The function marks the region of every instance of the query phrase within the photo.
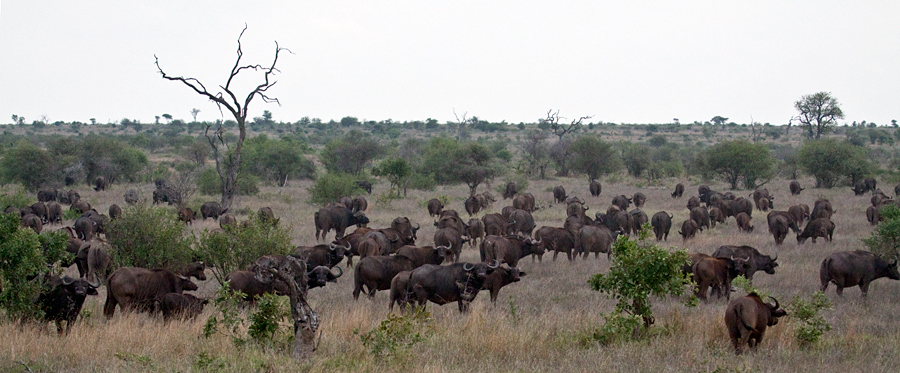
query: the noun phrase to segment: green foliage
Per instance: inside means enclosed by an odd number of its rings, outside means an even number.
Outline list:
[[[843,119],[844,115],[836,99],[828,92],[818,92],[816,93],[802,96],[801,99],[795,102],[795,108],[799,113],[798,119],[801,123],[800,127],[806,129],[808,138],[814,138],[819,139],[821,135],[826,133],[831,130],[831,126],[835,124],[837,119]]]
[[[273,140],[264,135],[259,135],[246,141],[244,145],[242,168],[258,178],[274,182],[279,186],[284,186],[289,179],[294,178],[299,179],[315,177],[315,166],[312,161],[305,157],[304,153],[307,149],[305,144],[289,137],[285,137],[279,140]]]
[[[731,185],[731,189],[737,189],[739,181],[743,181],[743,187],[747,189],[755,189],[763,180],[768,181],[774,174],[774,160],[771,156],[768,148],[761,144],[755,144],[744,140],[722,141],[698,154],[698,158],[703,158],[697,162],[705,173],[718,176]]]
[[[197,180],[198,189],[202,195],[219,195],[222,191],[222,186],[221,179],[214,167],[208,167],[199,173]],[[259,191],[257,184],[259,179],[254,175],[243,172],[238,174],[237,183],[237,195],[256,195]]]
[[[27,140],[21,140],[14,147],[3,152],[0,162],[0,179],[5,183],[17,183],[29,190],[35,191],[44,186],[62,178],[61,169],[50,153],[41,149]]]
[[[203,334],[204,338],[209,338],[218,333],[223,334],[231,338],[233,343],[237,346],[242,346],[247,343],[247,338],[243,334],[244,320],[241,313],[241,303],[246,295],[241,292],[234,292],[230,291],[226,283],[216,291],[214,298],[214,302],[217,312],[211,316],[204,325]]]
[[[50,272],[60,272],[62,263],[72,263],[72,255],[65,251],[67,240],[66,234],[61,232],[49,232],[39,235],[30,229],[21,227],[19,217],[14,214],[0,214],[0,259],[0,280],[3,286],[0,295],[0,305],[6,312],[6,316],[11,319],[36,318],[42,316],[42,311],[34,301],[43,287],[43,274],[50,268]]]
[[[342,138],[336,139],[328,142],[320,154],[320,159],[330,173],[338,172],[359,175],[369,163],[376,158],[384,154],[385,150],[383,146],[374,138],[370,134],[361,132],[354,129],[345,134]]]
[[[282,298],[272,293],[268,293],[259,298],[256,311],[251,314],[249,318],[250,324],[248,330],[248,334],[250,338],[259,344],[263,344],[270,343],[277,340],[276,336],[280,329],[280,322],[288,318],[289,314],[287,308],[282,305],[281,300]]]
[[[407,352],[415,344],[425,341],[433,332],[433,320],[430,313],[423,308],[417,308],[402,315],[389,314],[379,325],[361,336],[362,344],[378,359],[396,357]]]
[[[891,260],[900,259],[900,208],[892,204],[883,206],[879,209],[879,213],[883,220],[879,222],[874,231],[869,238],[863,239],[864,244],[868,247],[871,252],[887,260]]]
[[[641,335],[640,332],[642,324],[641,316],[624,314],[620,312],[616,312],[608,314],[600,314],[604,319],[604,324],[600,327],[594,329],[579,339],[579,343],[586,348],[594,343],[598,343],[603,346],[618,344],[630,341]]]
[[[168,209],[140,204],[123,207],[123,215],[117,219],[110,222],[106,229],[108,239],[111,246],[111,254],[114,267],[125,267],[164,268],[177,273],[193,260],[195,253],[192,249],[192,235],[186,234],[186,226]]]
[[[280,324],[289,316],[289,311],[284,297],[280,297],[273,294],[266,294],[258,299],[256,309],[251,312],[245,320],[243,316],[242,307],[243,293],[230,291],[227,283],[214,294],[214,302],[217,312],[210,316],[204,326],[202,336],[209,338],[216,334],[222,334],[230,338],[237,347],[245,347],[252,342],[255,346],[285,350],[291,345],[293,334],[290,326]]]
[[[466,183],[470,189],[470,193],[474,194],[478,185],[491,180],[502,173],[502,167],[496,162],[494,153],[486,145],[475,143],[462,143],[452,139],[442,137],[431,139],[425,149],[424,159],[420,173],[425,174],[434,174],[436,182],[445,184],[459,182]]]
[[[390,183],[390,188],[389,195],[400,198],[400,192],[404,190],[404,196],[408,180],[411,175],[412,170],[408,162],[402,158],[388,158],[383,161],[372,169],[372,175],[387,178]]]
[[[502,183],[498,183],[495,188],[495,197],[501,197],[505,192],[507,184],[511,182],[515,182],[519,193],[523,193],[528,192],[529,182],[525,174],[513,174],[507,176]],[[445,206],[449,203],[442,200]]]
[[[335,202],[342,197],[351,197],[358,194],[364,193],[364,190],[355,184],[357,177],[349,174],[332,173],[328,173],[316,179],[313,185],[308,190],[310,197],[310,203],[317,204],[325,204]]]
[[[867,159],[864,148],[855,146],[847,142],[840,142],[833,138],[814,140],[805,142],[798,151],[800,166],[805,172],[815,177],[816,181],[816,187],[830,188],[846,177],[852,182],[861,179],[871,171],[871,165]]]
[[[768,297],[769,293],[753,286],[751,282],[745,276],[741,275],[734,278],[732,282],[732,286],[743,291],[747,294],[755,293],[764,299]]]
[[[649,327],[654,321],[649,296],[664,297],[670,295],[679,297],[690,282],[680,270],[690,259],[684,250],[670,252],[656,245],[649,239],[651,235],[649,222],[643,226],[636,240],[620,234],[613,246],[609,273],[593,275],[589,281],[592,289],[606,293],[608,297],[617,298],[616,312],[642,318],[645,327]]]
[[[79,161],[83,167],[86,177],[86,182],[91,183],[97,176],[105,176],[110,183],[119,179],[135,181],[141,170],[147,167],[148,161],[144,153],[119,140],[106,136],[90,135],[83,138],[77,146],[78,151],[77,156]]]
[[[578,137],[568,148],[573,153],[571,167],[572,170],[586,175],[590,181],[595,180],[605,174],[616,172],[621,166],[619,159],[615,155],[611,145],[600,140],[598,136],[590,134]]]
[[[23,208],[29,206],[33,203],[33,198],[27,194],[22,190],[18,190],[11,194],[4,194],[0,195],[0,209],[4,209],[10,206],[17,208]]]
[[[795,330],[795,339],[804,347],[808,347],[818,342],[823,334],[831,329],[831,325],[818,313],[822,310],[831,309],[832,305],[823,292],[818,291],[810,295],[808,300],[802,299],[800,295],[795,296],[787,309],[793,320],[799,320],[802,324]]]
[[[224,285],[227,274],[237,270],[246,270],[258,258],[265,255],[286,255],[292,252],[293,248],[290,241],[290,228],[279,224],[275,225],[261,221],[256,214],[251,214],[247,223],[224,227],[226,232],[206,231],[202,234],[197,250],[197,254],[203,261],[209,265],[214,276],[219,283]]]
[[[641,144],[636,144],[623,141],[620,145],[621,158],[625,167],[630,175],[637,177],[641,177],[645,170],[651,169],[652,164],[651,155],[651,150],[648,146]]]

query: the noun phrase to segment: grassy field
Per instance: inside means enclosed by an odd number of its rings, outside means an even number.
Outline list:
[[[227,336],[201,337],[203,323],[215,311],[210,305],[198,320],[166,323],[143,314],[118,314],[108,322],[102,316],[105,288],[86,302],[84,316],[68,337],[58,338],[54,329],[0,323],[0,371],[182,371],[498,371],[811,371],[900,372],[900,314],[894,310],[900,301],[900,283],[882,278],[871,285],[868,301],[862,301],[857,288],[847,289],[843,298],[836,297],[833,287],[826,293],[835,306],[822,314],[833,327],[815,347],[803,348],[792,337],[799,324],[789,316],[770,329],[758,352],[734,356],[723,320],[726,301],[714,300],[689,309],[681,299],[655,299],[654,308],[657,324],[666,330],[648,340],[603,347],[586,337],[603,322],[600,313],[613,311],[615,302],[588,288],[587,278],[608,269],[607,258],[552,261],[547,254],[541,264],[524,258],[518,266],[528,274],[522,281],[504,288],[496,305],[491,304],[486,293],[479,295],[466,315],[459,314],[455,305],[430,305],[432,333],[404,353],[385,359],[374,358],[359,337],[378,325],[388,314],[388,292],[379,292],[374,300],[352,300],[352,270],[327,288],[310,290],[309,299],[322,320],[320,345],[314,359],[303,364],[295,363],[287,353],[256,348],[236,348]],[[764,212],[753,211],[754,233],[740,234],[733,219],[683,244],[676,230],[688,216],[687,197],[696,193],[698,181],[681,180],[686,186],[685,198],[670,198],[676,180],[668,180],[663,188],[637,188],[632,181],[605,183],[600,198],[588,197],[587,182],[579,178],[542,181],[531,181],[528,190],[536,196],[540,209],[534,215],[537,225],[562,226],[566,207],[552,204],[551,187],[562,184],[571,194],[586,197],[590,214],[608,207],[613,196],[641,191],[649,198],[643,210],[650,216],[663,209],[675,215],[667,247],[710,253],[722,244],[751,245],[766,254],[778,254],[779,267],[774,275],[756,274],[753,284],[777,297],[784,306],[796,295],[806,296],[819,289],[818,271],[821,260],[834,251],[864,249],[861,240],[874,230],[864,219],[869,196],[855,197],[848,188],[812,189],[813,179],[799,180],[808,188],[799,196],[790,196],[787,180],[775,180],[767,186],[779,211],[799,202],[810,205],[820,196],[831,200],[835,209],[835,241],[798,246],[792,233],[780,248],[767,232]],[[237,212],[255,212],[259,207],[270,206],[292,232],[293,244],[315,244],[312,216],[317,207],[307,204],[307,182],[292,182],[285,188],[263,187],[259,196],[239,198]],[[376,202],[376,195],[384,192],[387,186],[379,183],[369,198],[370,227],[387,227],[395,217],[406,216],[421,224],[419,245],[431,245],[434,228],[423,203],[441,194],[451,197],[449,207],[462,212],[466,186],[440,187],[430,192],[411,190],[407,198],[386,204]],[[153,186],[116,185],[100,193],[79,187],[82,197],[104,212],[112,202],[122,204],[124,191],[137,186],[149,200]],[[213,279],[201,285],[198,295],[208,298],[219,285]],[[192,232],[217,226],[212,220],[194,222]],[[478,261],[478,250],[465,247],[462,260]],[[511,201],[498,201],[488,212],[497,212]],[[712,189],[724,191],[725,185],[713,184]],[[217,200],[208,196],[200,200]]]

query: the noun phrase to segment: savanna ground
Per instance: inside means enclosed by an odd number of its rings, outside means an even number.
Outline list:
[[[858,288],[846,289],[843,299],[835,295],[833,285],[826,294],[835,307],[822,313],[832,328],[817,345],[803,349],[792,336],[799,323],[789,316],[768,331],[759,350],[735,357],[723,321],[726,300],[712,300],[693,308],[683,305],[683,298],[655,299],[653,307],[659,332],[647,340],[602,346],[588,338],[603,321],[600,314],[612,311],[616,302],[588,288],[589,276],[609,270],[606,256],[569,263],[563,256],[554,262],[548,253],[541,264],[525,258],[518,265],[528,276],[502,290],[496,306],[491,304],[487,293],[480,294],[466,315],[458,312],[455,304],[427,306],[433,317],[431,331],[423,341],[390,358],[376,359],[359,337],[378,325],[388,315],[388,293],[380,291],[373,300],[352,298],[352,270],[347,270],[337,283],[309,291],[310,302],[321,318],[321,342],[313,360],[298,365],[286,352],[252,347],[238,348],[224,335],[202,338],[203,323],[216,310],[211,304],[197,320],[167,322],[142,314],[118,314],[108,322],[101,316],[106,290],[86,302],[82,318],[67,337],[59,338],[54,329],[3,323],[0,328],[0,371],[182,371],[686,371],[843,371],[900,372],[900,314],[894,310],[900,299],[900,283],[882,278],[871,285],[868,302],[861,300]],[[700,181],[679,180],[687,186],[684,198],[674,199],[669,196],[677,180],[665,180],[664,187],[639,188],[634,180],[605,180],[600,198],[589,198],[585,179],[562,179],[530,182],[529,189],[543,208],[534,213],[537,226],[562,226],[566,207],[552,203],[551,187],[562,184],[570,194],[586,197],[590,214],[608,207],[613,196],[641,191],[649,197],[643,210],[650,216],[662,209],[674,214],[672,232],[664,246],[709,254],[722,244],[750,244],[766,254],[779,254],[776,275],[756,274],[753,284],[777,297],[784,306],[797,294],[805,297],[819,289],[819,265],[824,257],[835,251],[865,249],[860,239],[868,236],[873,229],[864,218],[869,196],[854,196],[849,188],[813,189],[811,179],[799,180],[808,188],[799,196],[790,196],[787,180],[775,180],[766,186],[775,197],[775,206],[780,210],[801,202],[811,206],[817,197],[829,198],[835,207],[835,240],[797,245],[792,233],[782,247],[777,247],[765,224],[765,213],[753,211],[754,233],[740,234],[733,219],[683,244],[677,230],[687,217],[686,198],[695,194]],[[239,219],[267,205],[291,228],[294,245],[315,244],[312,216],[317,207],[306,203],[308,182],[293,182],[284,188],[264,187],[257,196],[238,198]],[[411,190],[405,199],[381,204],[375,196],[385,192],[387,184],[376,184],[367,213],[371,227],[387,227],[395,217],[406,216],[422,225],[417,245],[431,245],[434,228],[424,206],[426,200],[444,194],[451,198],[448,208],[464,211],[462,202],[468,191],[465,186],[441,186],[430,192]],[[80,186],[82,197],[104,212],[113,203],[123,204],[123,193],[135,185],[115,185],[107,191],[95,192]],[[197,293],[209,298],[219,285],[210,277]],[[466,247],[461,260],[477,262],[478,250]],[[194,222],[193,232],[218,226],[211,220]],[[485,212],[497,212],[512,201],[502,199]],[[153,185],[138,186],[149,200]],[[712,183],[713,190],[725,191],[725,185]],[[218,200],[205,195],[199,200]]]

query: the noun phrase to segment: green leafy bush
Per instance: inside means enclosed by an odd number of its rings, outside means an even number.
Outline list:
[[[402,315],[389,314],[379,325],[361,336],[362,343],[377,359],[395,357],[406,352],[414,345],[426,340],[433,332],[433,320],[430,313],[423,308],[417,308]]]
[[[310,203],[317,204],[325,204],[337,201],[340,197],[351,197],[358,194],[364,193],[364,190],[354,183],[358,177],[347,174],[341,174],[329,173],[317,178],[313,186],[308,189],[310,196]]]
[[[47,272],[49,267],[51,272],[61,272],[63,264],[71,264],[72,255],[65,251],[68,236],[62,232],[49,232],[39,235],[30,229],[21,227],[19,217],[14,214],[0,214],[0,259],[0,280],[3,286],[0,295],[0,305],[6,312],[6,316],[11,319],[38,318],[43,314],[39,307],[33,300],[37,297],[43,286],[43,273]]]
[[[247,270],[255,260],[264,255],[286,255],[292,252],[293,248],[290,241],[290,228],[279,224],[275,225],[263,222],[255,214],[251,214],[246,224],[240,224],[225,227],[225,232],[205,231],[201,236],[197,251],[197,255],[208,265],[217,281],[224,286],[225,276],[236,270]]]
[[[33,198],[24,192],[25,191],[20,189],[11,194],[4,194],[0,195],[0,209],[4,209],[11,206],[20,209],[24,207],[29,206],[33,203]]]
[[[818,291],[810,295],[808,300],[803,300],[799,294],[793,299],[788,311],[794,320],[799,320],[802,324],[795,330],[795,339],[799,342],[801,346],[808,347],[818,342],[823,334],[831,329],[830,324],[818,313],[822,310],[831,309],[832,305],[823,292]]]
[[[870,251],[888,260],[895,260],[900,258],[900,208],[894,205],[886,205],[879,209],[879,213],[884,221],[879,222],[871,236],[868,238],[863,239],[863,241]]]
[[[206,195],[220,195],[222,192],[222,184],[219,175],[214,167],[208,167],[199,173],[197,180],[197,185],[201,194]],[[254,195],[258,194],[259,190],[257,185],[259,180],[256,176],[242,172],[238,175],[237,184],[237,195]]]
[[[649,222],[642,227],[637,240],[621,234],[613,245],[609,272],[605,274],[596,274],[589,279],[591,289],[605,293],[608,297],[617,299],[616,312],[639,317],[643,320],[645,328],[654,323],[649,296],[664,297],[669,295],[680,296],[690,282],[680,270],[690,259],[683,249],[672,252],[658,246],[648,239],[651,235]]]
[[[390,183],[390,187],[389,196],[400,197],[401,190],[405,194],[408,180],[412,173],[412,170],[408,162],[402,158],[389,158],[384,160],[379,164],[372,168],[372,175],[387,178]]]
[[[837,183],[845,178],[849,178],[850,182],[860,180],[871,171],[871,164],[867,159],[864,147],[856,146],[848,142],[842,142],[832,138],[806,141],[798,152],[800,167],[807,173],[815,177],[816,181],[816,187],[827,188],[834,187]]]
[[[227,284],[215,292],[214,301],[217,312],[212,315],[204,325],[203,336],[209,338],[218,333],[228,336],[237,347],[245,347],[250,341],[261,347],[269,347],[284,350],[290,345],[293,335],[289,326],[281,326],[281,322],[290,316],[283,297],[272,294],[266,294],[258,299],[256,309],[245,319],[241,310],[244,294],[240,292],[230,292]]]
[[[745,140],[722,141],[698,154],[698,164],[707,175],[720,177],[724,181],[730,184],[731,189],[738,189],[738,183],[742,181],[743,187],[747,189],[754,189],[758,185],[763,184],[774,176],[774,160],[771,156],[768,148],[764,145],[751,143]]]
[[[13,147],[5,151],[0,159],[0,179],[5,183],[17,183],[29,190],[35,191],[42,187],[62,178],[61,168],[49,152],[40,148],[26,140],[21,140]]]
[[[113,262],[115,267],[125,267],[163,268],[178,272],[195,259],[195,253],[191,247],[193,242],[192,235],[186,234],[186,226],[168,209],[141,204],[124,207],[122,216],[110,222],[106,230],[108,239],[112,249],[111,253]]]

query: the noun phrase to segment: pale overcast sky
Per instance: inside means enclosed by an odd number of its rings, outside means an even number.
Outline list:
[[[801,95],[828,90],[839,100],[848,122],[865,120],[883,125],[900,118],[900,2],[894,1],[236,1],[73,1],[1,0],[0,17],[0,123],[9,123],[12,113],[26,117],[28,123],[45,115],[51,121],[116,121],[126,118],[149,122],[164,112],[189,121],[191,108],[200,108],[199,121],[223,118],[214,105],[179,83],[162,80],[152,62],[155,53],[168,74],[198,77],[209,89],[224,83],[234,62],[237,37],[246,22],[248,29],[243,38],[244,63],[270,64],[276,42],[295,53],[280,56],[278,84],[270,91],[283,105],[253,102],[251,117],[270,109],[277,121],[295,121],[305,116],[339,120],[346,115],[368,120],[454,120],[454,111],[491,121],[534,122],[552,108],[568,119],[591,114],[594,122],[654,123],[706,121],[718,114],[740,123],[754,121],[783,124],[796,113],[792,105]]]

